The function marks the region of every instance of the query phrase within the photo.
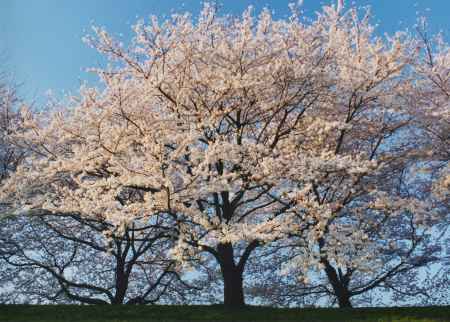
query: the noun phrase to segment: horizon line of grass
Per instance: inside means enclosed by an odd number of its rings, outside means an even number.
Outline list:
[[[123,305],[51,305],[0,305],[0,322],[7,322],[126,322],[148,322],[152,321],[169,322],[191,321],[226,322],[264,322],[268,321],[287,322],[355,322],[359,321],[370,322],[441,322],[450,321],[450,306],[408,307],[373,307],[342,309],[336,308],[276,308],[257,306],[247,306],[243,308],[230,310],[221,305],[151,305],[145,306]]]

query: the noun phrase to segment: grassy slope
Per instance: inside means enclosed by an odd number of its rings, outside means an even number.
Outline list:
[[[7,322],[133,322],[142,322],[159,321],[163,322],[182,321],[237,321],[241,322],[272,321],[336,322],[371,321],[381,322],[408,321],[450,321],[450,307],[402,308],[382,308],[341,310],[335,309],[277,309],[257,307],[251,307],[236,311],[227,311],[219,306],[96,306],[34,306],[19,305],[15,306],[0,306],[0,322]]]

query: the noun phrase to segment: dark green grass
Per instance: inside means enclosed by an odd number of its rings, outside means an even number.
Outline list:
[[[85,306],[66,305],[42,306],[12,305],[10,306],[0,306],[0,322],[7,322],[143,322],[158,321],[163,322],[186,321],[256,322],[263,321],[344,322],[368,321],[385,322],[401,322],[412,321],[416,322],[445,321],[450,321],[450,307],[375,308],[353,309],[280,309],[261,307],[248,307],[243,309],[230,311],[225,309],[221,306]]]

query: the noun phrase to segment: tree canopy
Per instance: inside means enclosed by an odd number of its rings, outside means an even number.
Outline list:
[[[205,253],[219,265],[224,280],[224,303],[229,306],[244,305],[243,280],[249,257],[258,249],[271,244],[295,245],[295,256],[290,256],[289,265],[305,272],[312,268],[327,271],[328,278],[341,273],[337,266],[353,270],[371,271],[390,249],[397,249],[397,243],[406,242],[406,252],[446,218],[449,182],[448,167],[449,74],[450,54],[446,44],[432,45],[425,39],[402,31],[385,37],[377,36],[367,14],[353,8],[346,10],[339,6],[325,6],[313,21],[306,20],[294,7],[290,19],[275,20],[267,9],[255,17],[250,8],[240,17],[220,16],[214,6],[207,4],[196,21],[189,14],[177,15],[161,23],[154,17],[147,22],[139,21],[134,27],[135,36],[129,46],[125,46],[101,28],[95,28],[95,36],[86,38],[87,42],[109,58],[111,65],[104,69],[94,69],[103,83],[95,87],[83,86],[70,105],[42,115],[24,114],[23,130],[7,134],[17,145],[31,152],[1,188],[0,197],[19,212],[30,209],[56,214],[69,214],[108,223],[110,237],[123,235],[136,222],[163,216],[173,244],[170,250],[171,257],[183,264],[201,261]],[[401,259],[412,254],[397,254]]]

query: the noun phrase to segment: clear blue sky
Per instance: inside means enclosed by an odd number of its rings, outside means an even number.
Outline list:
[[[113,34],[123,34],[125,40],[131,37],[130,27],[139,18],[145,18],[153,14],[160,16],[167,15],[174,11],[180,12],[189,11],[197,14],[202,5],[201,0],[129,0],[125,1],[115,0],[0,0],[0,50],[6,57],[6,69],[15,75],[16,80],[24,83],[20,92],[28,99],[34,99],[38,102],[44,102],[43,94],[50,88],[55,94],[60,94],[64,91],[76,91],[81,80],[95,81],[93,77],[84,72],[85,68],[98,66],[104,63],[99,55],[81,41],[82,36],[89,32],[92,24],[104,26]],[[353,0],[357,6],[371,5],[375,18],[374,22],[379,23],[378,32],[391,32],[399,29],[413,26],[418,12],[429,17],[432,32],[443,30],[448,41],[450,32],[450,0]],[[257,11],[266,6],[274,10],[276,17],[286,16],[288,12],[288,4],[296,0],[222,0],[223,12],[238,14],[249,5],[253,5]],[[304,12],[311,16],[324,4],[334,0],[304,0]],[[351,2],[346,0],[346,6]]]

